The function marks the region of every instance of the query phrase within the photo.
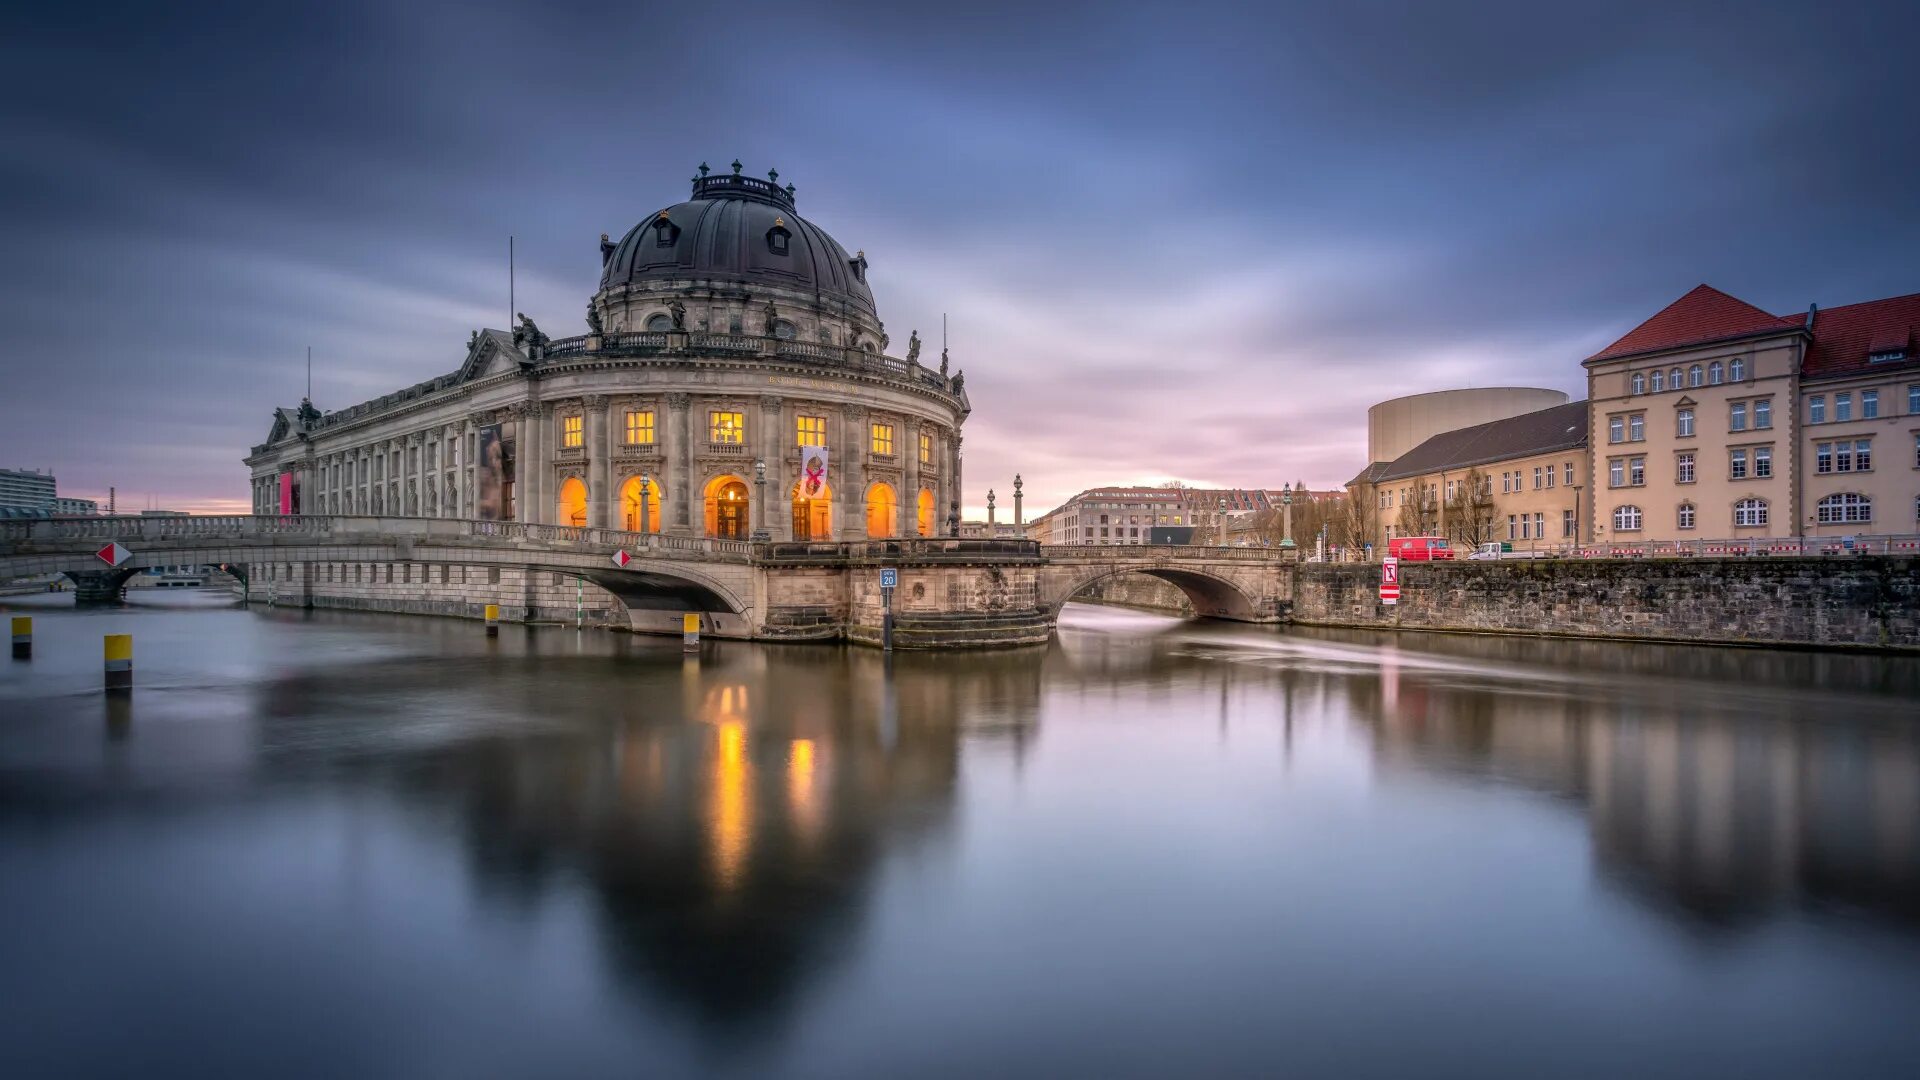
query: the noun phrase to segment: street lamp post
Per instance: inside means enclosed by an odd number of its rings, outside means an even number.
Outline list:
[[[651,482],[649,474],[642,473],[639,478],[639,513],[636,531],[644,535],[650,533],[649,522],[649,503]]]
[[[1575,498],[1573,529],[1573,547],[1576,553],[1582,543],[1581,534],[1582,530],[1581,515],[1581,499],[1582,485],[1576,483],[1572,488]]]
[[[770,530],[764,526],[768,510],[765,500],[766,480],[766,464],[764,460],[756,460],[754,465],[755,481],[755,490],[756,526],[751,535],[751,539],[759,543],[771,540]]]
[[[1291,534],[1291,508],[1293,500],[1293,492],[1289,481],[1283,488],[1282,498],[1283,520],[1283,537],[1280,545],[1282,549],[1290,550],[1296,547]]]

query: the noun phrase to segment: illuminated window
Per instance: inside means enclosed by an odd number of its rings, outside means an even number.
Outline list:
[[[630,410],[625,413],[625,440],[627,445],[652,445],[656,442],[655,425],[655,414],[651,411]]]
[[[919,461],[923,464],[930,464],[932,460],[933,447],[932,436],[926,433],[921,433],[918,437],[918,445]]]
[[[562,447],[570,449],[580,448],[583,444],[583,418],[579,416],[562,417]]]
[[[796,446],[826,446],[826,421],[824,417],[812,416],[797,416],[796,421]]]
[[[744,416],[739,412],[714,410],[709,412],[709,439],[711,443],[738,445],[744,442]]]
[[[871,448],[873,453],[891,455],[894,451],[894,429],[892,424],[874,423],[871,427]]]

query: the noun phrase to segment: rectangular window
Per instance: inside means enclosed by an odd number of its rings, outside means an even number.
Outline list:
[[[1537,466],[1533,470],[1533,486],[1536,491],[1543,487],[1542,468]]]
[[[562,448],[575,449],[583,446],[583,418],[579,416],[568,416],[562,418]]]
[[[1547,466],[1545,470],[1545,488],[1552,489],[1555,485],[1556,470],[1551,466]]]
[[[1850,393],[1837,393],[1834,398],[1834,421],[1839,422],[1849,421],[1852,417],[1852,397]]]
[[[1628,418],[1628,442],[1639,442],[1645,440],[1645,423],[1644,414],[1634,414]]]
[[[1861,418],[1866,419],[1877,418],[1879,414],[1878,407],[1878,394],[1876,390],[1866,390],[1861,392]]]
[[[824,417],[812,416],[797,416],[796,421],[796,446],[826,446],[826,421]]]
[[[1853,471],[1853,464],[1852,443],[1843,441],[1835,444],[1834,449],[1835,471],[1843,473]]]
[[[1620,487],[1625,485],[1625,463],[1623,459],[1612,459],[1609,464],[1610,487]]]
[[[1624,418],[1616,416],[1609,419],[1609,442],[1615,444],[1625,441],[1625,423]]]
[[[1676,461],[1676,482],[1684,484],[1695,483],[1695,456],[1691,453],[1678,454]]]
[[[1833,447],[1831,443],[1819,443],[1816,447],[1816,472],[1823,474],[1833,472]],[[1920,442],[1920,437],[1917,437],[1917,442]]]
[[[1870,471],[1872,466],[1871,442],[1866,440],[1860,440],[1855,443],[1855,471]]]
[[[655,415],[652,411],[628,410],[625,414],[625,443],[630,446],[652,445],[656,442],[655,427]]]
[[[1682,503],[1677,509],[1677,526],[1681,529],[1691,529],[1695,527],[1695,507],[1689,503]]]
[[[1920,415],[1920,385],[1913,385],[1908,388],[1907,399],[1907,407],[1909,415]]]
[[[1743,450],[1733,450],[1730,456],[1730,478],[1737,480],[1747,478],[1747,452]]]
[[[1645,459],[1640,457],[1629,459],[1629,480],[1630,486],[1643,486],[1645,482]]]
[[[1730,430],[1735,432],[1744,431],[1747,427],[1747,405],[1743,402],[1735,402],[1730,407]]]
[[[1754,474],[1756,478],[1767,478],[1772,476],[1772,468],[1771,464],[1772,450],[1768,446],[1754,449],[1753,456]]]
[[[1772,425],[1771,418],[1771,403],[1769,398],[1753,402],[1753,420],[1755,429],[1770,429]]]
[[[1534,535],[1536,539],[1546,539],[1544,524],[1544,512],[1536,512],[1534,515]]]
[[[918,447],[919,461],[923,464],[930,464],[932,460],[932,436],[926,432],[918,435]]]
[[[1567,486],[1571,486],[1575,483],[1574,464],[1571,462],[1566,462],[1564,466],[1564,482]]]
[[[1520,515],[1519,518],[1520,539],[1524,540],[1531,539],[1531,520],[1525,515]]]
[[[717,444],[741,445],[744,440],[744,417],[741,412],[713,410],[709,412],[709,442]]]
[[[1508,540],[1518,539],[1518,528],[1517,517],[1513,515],[1509,515],[1508,520]]]
[[[1677,411],[1677,436],[1683,438],[1691,438],[1694,434],[1694,413],[1692,409],[1682,409]]]
[[[894,451],[894,428],[892,424],[874,423],[871,427],[871,447],[872,453],[877,454],[892,455]]]
[[[1575,512],[1571,509],[1564,509],[1562,526],[1563,532],[1563,538],[1570,538],[1574,536],[1575,524]]]
[[[1824,423],[1826,416],[1826,399],[1824,395],[1815,395],[1808,398],[1808,423],[1813,424]]]

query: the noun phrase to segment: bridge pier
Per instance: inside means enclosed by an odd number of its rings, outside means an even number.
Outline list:
[[[131,571],[104,569],[95,571],[68,571],[64,573],[74,585],[76,606],[99,606],[115,604],[121,600],[125,583],[131,575]]]

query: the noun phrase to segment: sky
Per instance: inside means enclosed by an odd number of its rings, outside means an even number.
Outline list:
[[[937,353],[942,312],[974,408],[965,430],[968,516],[1023,474],[1029,517],[1086,487],[1114,483],[1337,487],[1365,464],[1365,408],[1393,395],[1464,386],[1537,385],[1585,396],[1581,360],[1702,281],[1778,313],[1920,292],[1920,96],[1910,80],[1920,4],[917,4],[339,3],[42,5],[0,17],[0,236],[0,466],[54,469],[62,494],[209,512],[247,507],[246,453],[266,437],[273,407],[298,404],[312,346],[314,403],[331,411],[458,368],[473,327],[507,325],[507,236],[516,236],[518,305],[554,337],[578,333],[600,270],[597,242],[684,198],[696,165],[732,161],[796,184],[799,212],[872,261],[868,276],[897,353],[915,328]]]

